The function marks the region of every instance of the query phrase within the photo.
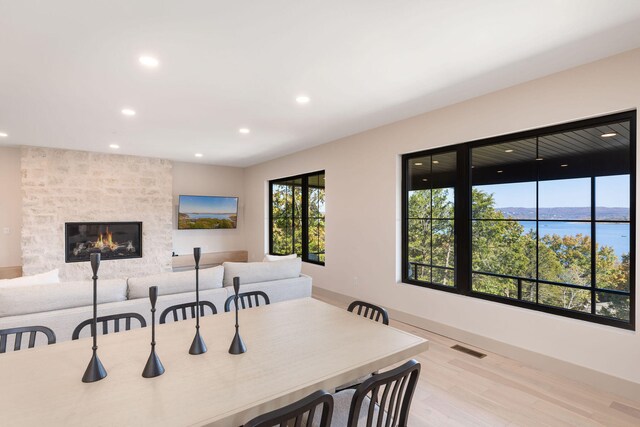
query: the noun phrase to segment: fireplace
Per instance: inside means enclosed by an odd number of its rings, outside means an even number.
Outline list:
[[[74,222],[65,224],[65,259],[66,263],[89,261],[91,253],[100,253],[102,260],[137,258],[142,257],[142,222]]]

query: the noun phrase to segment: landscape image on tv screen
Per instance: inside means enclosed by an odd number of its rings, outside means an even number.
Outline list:
[[[181,195],[179,198],[178,221],[178,229],[235,229],[237,226],[238,197],[202,196],[195,196]]]

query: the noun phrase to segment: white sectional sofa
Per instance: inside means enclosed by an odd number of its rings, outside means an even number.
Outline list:
[[[70,340],[73,331],[78,324],[92,316],[92,282],[88,280],[80,282],[52,283],[26,285],[4,286],[0,283],[0,329],[24,326],[47,326],[55,332],[57,342]],[[200,299],[212,302],[219,313],[224,311],[224,302],[233,292],[232,283],[233,277],[241,277],[241,292],[257,290],[266,292],[272,303],[311,296],[312,278],[301,273],[301,259],[291,259],[273,262],[243,263],[225,263],[221,266],[199,270]],[[195,270],[180,272],[172,272],[143,277],[114,280],[98,280],[98,316],[129,312],[140,313],[150,325],[151,316],[148,287],[158,285],[157,320],[164,309],[173,305],[195,301]],[[36,345],[47,344],[42,334],[38,334]],[[85,328],[80,338],[90,336],[90,328]],[[132,327],[138,327],[138,321],[132,321]],[[173,320],[168,316],[168,322]]]

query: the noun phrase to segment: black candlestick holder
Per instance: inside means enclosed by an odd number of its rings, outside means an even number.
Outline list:
[[[155,348],[156,343],[155,340],[155,317],[156,307],[155,309],[158,293],[158,286],[149,287],[149,296],[151,304],[152,321],[151,326],[152,331],[151,352],[141,376],[147,378],[153,378],[162,375],[165,371],[164,367],[156,353]]]
[[[233,285],[235,293],[234,303],[235,307],[235,334],[232,342],[229,349],[229,354],[241,354],[247,351],[246,345],[244,343],[239,333],[239,328],[238,315],[239,311],[238,302],[238,298],[240,286],[240,281],[239,277],[233,277]]]
[[[198,247],[194,249],[195,270],[196,280],[196,333],[190,348],[189,353],[193,355],[197,355],[205,353],[208,350],[200,334],[199,327],[200,329],[200,315],[199,292],[199,264],[201,252],[201,249]]]
[[[91,326],[91,333],[93,337],[92,357],[88,365],[82,378],[82,382],[88,383],[98,381],[106,377],[107,373],[97,354],[97,283],[98,277],[97,275],[100,263],[100,253],[92,253],[90,256],[90,262],[93,273],[93,318]]]

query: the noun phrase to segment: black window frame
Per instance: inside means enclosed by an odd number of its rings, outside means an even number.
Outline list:
[[[525,131],[409,153],[402,154],[402,180],[401,211],[402,215],[401,276],[403,283],[439,290],[510,305],[629,330],[636,331],[636,285],[635,281],[636,231],[636,160],[637,110],[623,112]],[[472,214],[471,149],[479,147],[530,138],[542,137],[546,135],[609,124],[628,120],[630,128],[630,215],[629,292],[630,304],[628,321],[526,301],[478,292],[472,290],[472,241],[471,230]],[[453,151],[457,152],[455,195],[454,250],[454,287],[418,281],[408,277],[409,270],[408,247],[409,242],[408,217],[409,162],[417,157],[440,154]],[[595,292],[603,290],[591,287],[592,305]],[[595,271],[595,260],[592,256],[592,276]],[[595,227],[596,218],[590,218],[591,227]],[[592,187],[591,198],[595,197]]]
[[[324,266],[325,262],[309,258],[309,244],[308,231],[309,219],[308,215],[309,211],[309,178],[313,176],[321,175],[326,175],[324,170],[320,170],[313,172],[269,180],[269,254],[274,255],[289,255],[287,254],[274,253],[273,248],[273,186],[288,181],[301,179],[302,205],[301,203],[302,216],[301,221],[302,225],[301,236],[303,236],[301,244],[302,252],[301,258],[303,262]],[[293,246],[295,248],[295,240]]]

